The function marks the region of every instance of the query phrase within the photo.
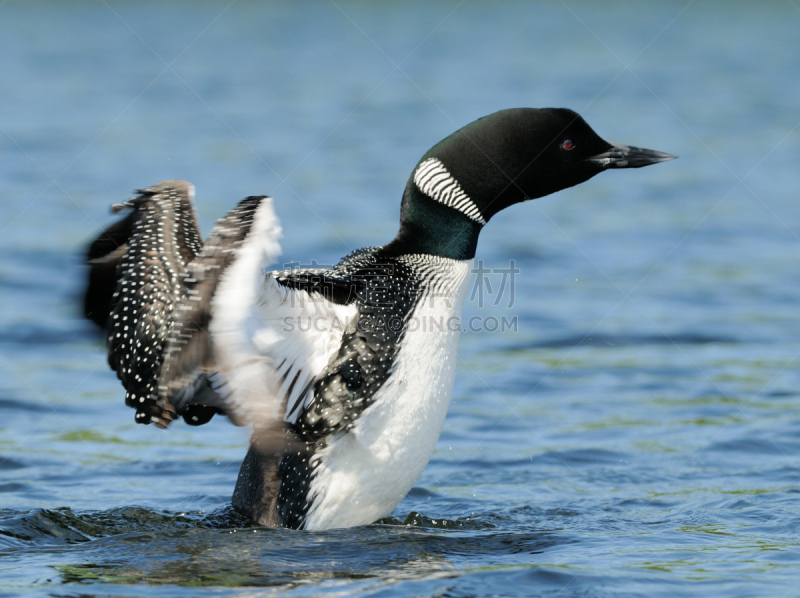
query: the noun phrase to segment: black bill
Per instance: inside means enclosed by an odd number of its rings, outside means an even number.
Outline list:
[[[637,168],[661,162],[672,160],[678,157],[667,153],[653,150],[618,144],[613,144],[610,149],[602,153],[587,158],[586,161],[596,164],[604,168]]]

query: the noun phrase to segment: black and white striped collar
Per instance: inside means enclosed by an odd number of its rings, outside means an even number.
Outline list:
[[[486,221],[477,206],[462,188],[458,181],[451,174],[440,160],[432,157],[421,162],[415,171],[413,179],[419,190],[434,200],[457,210],[481,225],[485,225]]]

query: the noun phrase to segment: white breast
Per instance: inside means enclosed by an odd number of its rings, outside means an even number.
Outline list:
[[[412,314],[395,363],[394,371],[379,392],[375,402],[363,412],[350,432],[340,434],[329,441],[328,446],[314,457],[319,459],[309,494],[311,505],[306,520],[306,529],[326,529],[367,524],[389,515],[411,488],[430,459],[441,431],[452,394],[461,326],[461,309],[470,279],[472,260],[460,261],[424,256],[426,263],[440,280],[422,298]],[[408,256],[410,260],[422,259],[422,256]]]

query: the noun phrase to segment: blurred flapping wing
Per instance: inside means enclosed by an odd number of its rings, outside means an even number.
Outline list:
[[[133,209],[126,218],[107,229],[92,245],[89,252],[90,278],[85,300],[86,316],[106,328],[109,365],[117,374],[126,390],[126,404],[136,409],[136,422],[149,423],[158,418],[156,379],[174,308],[183,296],[182,279],[188,263],[199,253],[202,244],[192,203],[193,187],[184,181],[165,181],[138,192],[136,196],[115,207],[115,211],[127,208]]]
[[[335,305],[320,293],[292,288],[280,284],[265,268],[274,262],[280,252],[278,241],[281,231],[270,197],[252,197],[244,200],[217,224],[202,252],[188,267],[185,298],[176,309],[159,376],[159,405],[162,410],[162,426],[192,405],[200,404],[220,408],[238,425],[253,425],[256,432],[273,431],[283,427],[293,409],[312,400],[314,381],[339,347],[346,322],[356,313],[355,305]]]

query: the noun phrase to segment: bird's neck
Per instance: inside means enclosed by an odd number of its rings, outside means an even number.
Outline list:
[[[475,256],[478,238],[482,225],[474,221],[455,210],[431,199],[419,191],[413,183],[409,182],[404,193],[401,212],[400,228],[396,237],[381,250],[383,254],[393,256],[408,254],[426,254],[458,260],[471,259]]]

